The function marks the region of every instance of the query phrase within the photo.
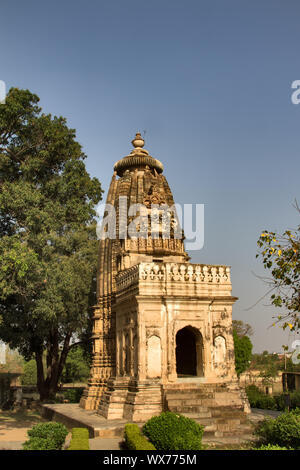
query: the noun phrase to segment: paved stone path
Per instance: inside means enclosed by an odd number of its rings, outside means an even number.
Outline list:
[[[22,443],[25,441],[0,441],[0,450],[22,450]]]
[[[120,450],[120,444],[122,443],[122,439],[120,438],[94,438],[89,440],[90,448],[90,450]]]
[[[249,420],[250,418],[251,422],[256,423],[262,420],[266,417],[276,418],[277,417],[283,412],[279,411],[271,410],[267,410],[261,409],[253,408],[251,409],[251,413],[249,416]]]

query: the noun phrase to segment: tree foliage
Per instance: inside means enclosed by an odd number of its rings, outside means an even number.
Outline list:
[[[263,371],[268,371],[273,374],[276,370],[277,376],[279,371],[295,372],[300,371],[300,364],[294,364],[291,358],[288,354],[286,358],[277,354],[268,353],[267,351],[262,352],[264,353],[259,354],[257,353],[252,355],[251,368],[252,369]]]
[[[37,383],[37,367],[36,362],[33,358],[29,361],[24,361],[23,372],[22,376],[21,377],[21,381],[22,385],[36,385]]]
[[[72,348],[68,355],[62,375],[62,383],[72,383],[79,382],[83,383],[86,382],[89,376],[90,369],[90,365],[85,356],[83,350],[80,346]]]
[[[287,230],[282,234],[277,234],[273,232],[265,230],[261,235],[257,243],[259,248],[259,253],[255,256],[261,258],[265,269],[270,271],[271,277],[266,280],[272,290],[271,301],[274,306],[283,308],[286,312],[276,316],[276,322],[279,322],[284,329],[288,327],[292,331],[298,331],[300,327],[300,228],[300,224],[296,230]]]
[[[55,395],[57,387],[71,344],[78,340],[89,324],[90,306],[94,301],[94,281],[97,255],[94,206],[101,200],[102,189],[99,181],[88,174],[84,163],[85,155],[76,139],[75,130],[68,128],[65,118],[44,114],[38,104],[39,98],[27,90],[14,89],[9,90],[5,105],[0,106],[0,314],[0,337],[13,348],[17,348],[26,359],[35,358],[37,365],[37,381],[41,399]],[[46,352],[46,368],[43,363],[43,352]]]
[[[235,364],[236,370],[238,377],[242,373],[249,368],[250,363],[252,355],[252,344],[248,336],[239,336],[235,330],[233,330],[234,347],[235,357]]]
[[[240,320],[233,320],[232,322],[233,328],[236,332],[239,337],[246,336],[252,336],[254,332],[252,327],[251,325]]]

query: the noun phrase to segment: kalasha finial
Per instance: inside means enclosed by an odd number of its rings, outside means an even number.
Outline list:
[[[141,148],[143,147],[145,143],[140,133],[136,133],[136,135],[135,137],[132,141],[132,145],[136,148]]]

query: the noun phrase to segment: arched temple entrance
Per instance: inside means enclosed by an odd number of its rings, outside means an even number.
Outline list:
[[[187,326],[178,331],[176,335],[176,370],[178,377],[203,376],[203,346],[202,335],[197,329],[190,326]]]

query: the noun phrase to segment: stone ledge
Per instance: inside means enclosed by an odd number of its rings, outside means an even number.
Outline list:
[[[118,437],[123,435],[124,427],[127,422],[126,420],[121,419],[110,421],[99,415],[95,410],[92,411],[80,409],[79,404],[46,404],[41,406],[41,413],[44,418],[54,421],[62,422],[66,427],[70,429],[73,427],[86,427],[89,431],[90,438],[99,437],[111,438]]]

